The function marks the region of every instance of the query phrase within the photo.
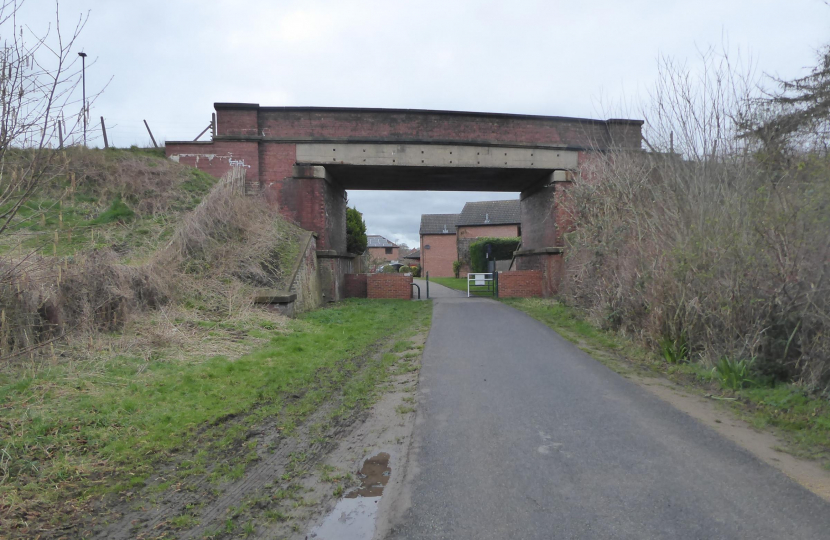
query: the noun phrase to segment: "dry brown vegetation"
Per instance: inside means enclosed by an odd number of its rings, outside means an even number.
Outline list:
[[[253,287],[286,288],[282,261],[296,257],[298,229],[285,222],[264,200],[234,193],[229,181],[220,181],[190,213],[184,213],[209,186],[185,168],[158,158],[114,155],[108,152],[79,150],[63,157],[65,174],[56,185],[44,186],[31,213],[23,212],[3,240],[13,244],[16,233],[26,237],[36,234],[53,240],[43,247],[17,248],[0,255],[0,355],[6,362],[50,354],[53,348],[43,346],[73,333],[85,339],[92,332],[119,330],[137,314],[173,302],[202,310],[206,316],[226,317],[236,315],[251,305]],[[95,223],[95,214],[102,215],[105,201],[118,200],[135,224],[121,223],[116,218],[109,229]],[[153,229],[156,240],[136,251],[126,230]],[[95,193],[93,202],[68,206],[65,202],[81,187],[86,194]],[[91,220],[73,222],[70,216],[87,213]],[[61,218],[45,223],[45,216],[61,212]],[[68,235],[73,240],[68,247],[58,242]],[[162,226],[155,217],[164,213]],[[129,262],[138,255],[139,263]]]
[[[741,77],[727,58],[706,57],[704,74],[697,77],[684,66],[663,61],[660,81],[645,116],[649,152],[606,154],[585,165],[572,189],[577,230],[569,235],[570,251],[562,293],[569,301],[584,308],[607,328],[619,329],[654,346],[670,361],[731,362],[743,360],[751,365],[753,382],[795,381],[814,391],[827,392],[830,387],[830,166],[826,143],[827,116],[798,126],[797,133],[759,129],[785,114],[775,97],[759,96],[750,77]]]

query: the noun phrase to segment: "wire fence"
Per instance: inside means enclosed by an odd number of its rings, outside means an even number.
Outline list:
[[[123,120],[105,115],[88,119],[85,135],[81,122],[71,126],[64,118],[54,118],[47,128],[46,146],[54,148],[77,146],[102,147],[128,148],[134,146],[145,148],[164,147],[166,140],[195,140],[210,140],[212,133],[212,120],[202,123],[193,122],[161,121],[128,119]]]

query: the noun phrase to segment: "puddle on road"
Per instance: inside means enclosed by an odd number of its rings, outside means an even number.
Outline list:
[[[363,466],[359,472],[358,477],[361,481],[361,485],[358,489],[348,493],[344,498],[371,497],[378,497],[382,495],[384,488],[387,484],[391,475],[391,469],[389,466],[390,455],[385,452],[381,452],[365,461]]]
[[[381,452],[365,460],[363,466],[357,475],[361,482],[361,486],[347,493],[344,498],[340,499],[331,513],[327,515],[320,525],[312,529],[311,534],[307,537],[317,540],[370,540],[374,535],[378,504],[384,489],[391,477],[390,454]]]

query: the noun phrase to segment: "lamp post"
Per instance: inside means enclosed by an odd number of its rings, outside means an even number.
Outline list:
[[[87,107],[85,91],[85,59],[87,54],[83,52],[79,52],[78,54],[82,59],[82,81],[83,103],[83,123],[84,145],[86,148],[87,144]]]

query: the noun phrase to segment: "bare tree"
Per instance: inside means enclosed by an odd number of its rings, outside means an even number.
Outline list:
[[[58,137],[58,121],[68,117],[70,121],[61,126],[62,135],[67,141],[76,133],[88,111],[75,92],[80,80],[79,61],[74,48],[89,15],[81,15],[69,32],[62,29],[59,2],[54,3],[54,18],[43,33],[38,34],[27,24],[17,19],[23,1],[7,0],[0,7],[0,117],[0,235],[7,230],[23,205],[46,180],[62,173],[65,162],[61,164],[61,156],[51,149]]]
[[[21,209],[47,186],[60,188],[58,181],[67,171],[69,160],[67,153],[55,151],[61,133],[65,141],[71,141],[83,123],[89,105],[99,93],[95,93],[84,103],[76,90],[81,81],[81,63],[75,46],[89,14],[80,15],[67,30],[62,21],[59,1],[55,1],[46,29],[39,29],[44,21],[20,21],[22,0],[0,0],[0,236],[10,234],[28,221],[38,219],[54,205],[58,204],[62,196],[53,197],[48,207],[22,213]],[[0,256],[0,355],[15,356],[32,352],[48,341],[59,324],[49,307],[48,299],[55,297],[60,286],[60,262],[34,253],[16,253],[12,250]]]

